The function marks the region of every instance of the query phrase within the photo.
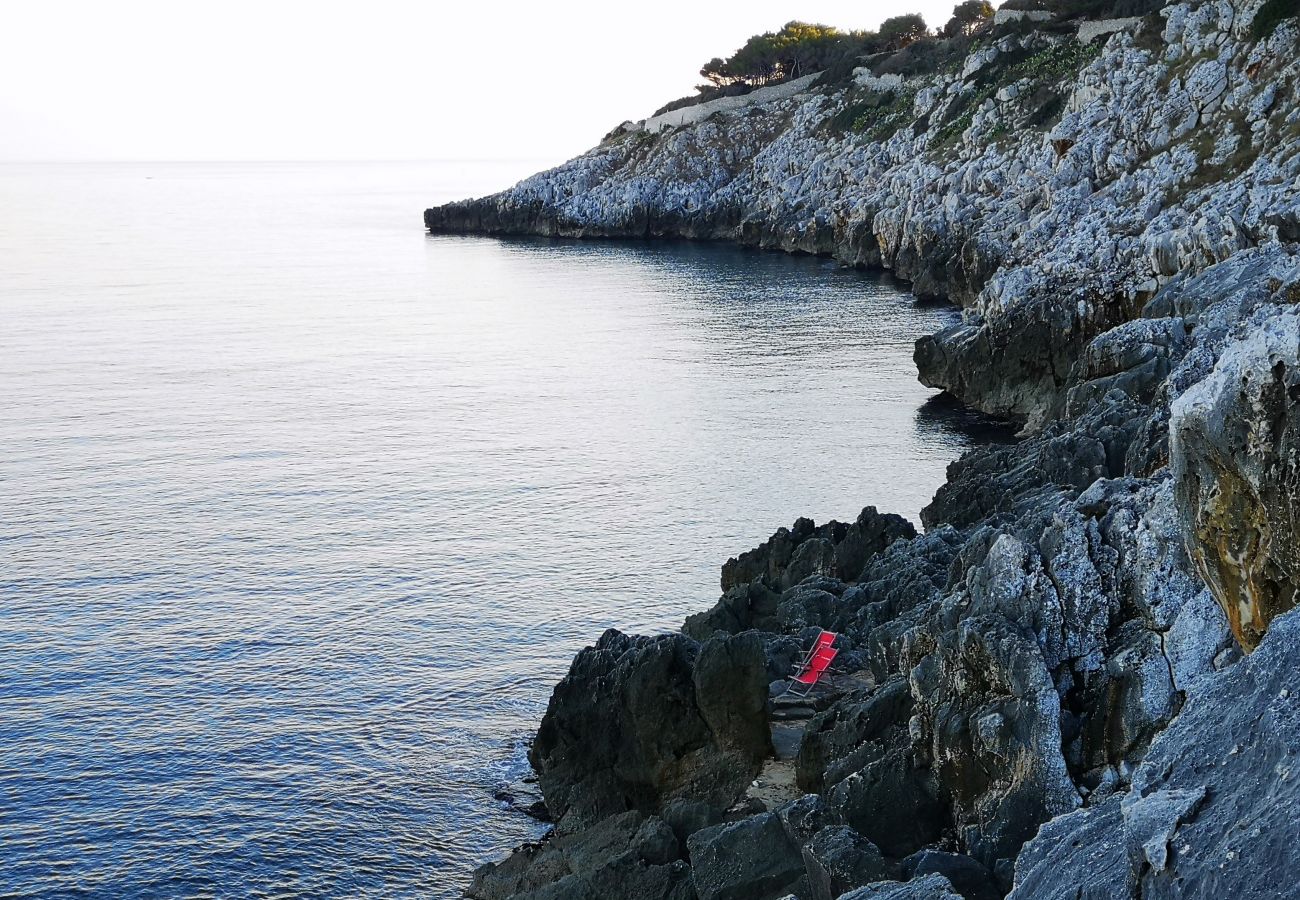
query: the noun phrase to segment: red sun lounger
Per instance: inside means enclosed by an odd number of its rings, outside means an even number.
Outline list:
[[[833,645],[839,635],[823,630],[818,636],[813,646],[796,668],[787,692],[796,696],[806,696],[820,680],[838,654],[838,650]]]

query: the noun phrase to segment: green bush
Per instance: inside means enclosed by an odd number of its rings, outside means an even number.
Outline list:
[[[941,32],[944,37],[955,37],[961,35],[971,35],[991,21],[994,16],[994,8],[988,0],[964,0],[954,8],[952,17],[944,27]]]
[[[868,32],[841,32],[829,26],[793,21],[788,23],[779,31],[753,36],[727,59],[713,58],[701,68],[700,74],[716,86],[742,84],[755,86],[775,83],[823,70],[844,60],[882,49],[882,44],[875,34]]]
[[[1064,106],[1064,97],[1057,88],[1060,83],[1074,77],[1080,69],[1100,54],[1099,44],[1082,45],[1072,40],[1067,40],[1031,55],[1008,54],[1003,63],[986,68],[975,77],[974,89],[953,103],[948,109],[943,124],[934,139],[934,146],[944,146],[955,142],[970,125],[977,109],[987,100],[995,96],[1000,88],[1027,78],[1033,81],[1033,91],[1024,98],[1023,105],[1030,110],[1027,123],[1032,128],[1046,128],[1059,116]]]

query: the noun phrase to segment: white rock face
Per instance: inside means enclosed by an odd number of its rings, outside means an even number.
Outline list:
[[[893,73],[877,76],[872,73],[870,69],[864,68],[855,68],[853,72],[854,83],[858,86],[868,90],[885,92],[894,91],[902,87],[905,80],[902,75]]]
[[[864,87],[886,86],[884,78],[832,87],[812,86],[812,78],[665,114],[646,123],[647,133],[621,133],[579,158],[468,208],[434,212],[433,227],[454,227],[466,215],[486,230],[572,235],[680,235],[831,255],[848,264],[890,267],[922,296],[946,296],[965,308],[966,324],[921,348],[922,379],[990,413],[1015,417],[1037,429],[1051,415],[1073,363],[1093,336],[1134,317],[1169,280],[1204,270],[1247,248],[1300,239],[1300,111],[1294,102],[1300,77],[1300,30],[1286,24],[1265,42],[1252,42],[1244,28],[1261,0],[1199,0],[1166,7],[1164,34],[1143,39],[1122,30],[1083,48],[1073,38],[1041,33],[1005,36],[973,53],[961,69],[889,84],[893,99],[863,106]]]
[[[1135,31],[1143,21],[1141,17],[1131,17],[1115,19],[1088,21],[1081,23],[1076,36],[1079,42],[1085,44],[1089,43],[1100,37],[1122,31]]]
[[[1054,16],[1051,12],[1039,10],[1023,10],[997,9],[994,15],[994,25],[1001,25],[1023,21],[1040,22],[1050,21]]]
[[[701,122],[718,112],[735,112],[756,106],[796,96],[807,88],[819,75],[815,74],[769,87],[760,88],[740,96],[724,97],[671,111],[649,118],[642,123],[642,129],[650,133],[658,133],[670,128],[676,128]]]

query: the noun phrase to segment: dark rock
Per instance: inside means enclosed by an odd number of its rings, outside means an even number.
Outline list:
[[[804,875],[803,861],[798,847],[791,842],[777,813],[766,812],[729,824],[718,825],[696,832],[688,841],[693,883],[699,900],[763,900],[780,897]]]
[[[634,639],[612,630],[576,657],[567,676],[557,685],[530,754],[547,805],[564,831],[574,831],[629,808],[657,814],[673,799],[692,799],[723,810],[745,791],[771,749],[766,713],[767,678],[762,642],[755,633],[707,642],[702,646],[682,635]]]
[[[919,706],[921,733],[929,735],[929,752],[939,784],[951,801],[953,815],[967,853],[993,870],[1003,860],[1013,860],[1024,842],[1033,836],[1039,823],[1075,808],[1080,801],[1061,752],[1060,701],[1036,643],[1010,622],[991,615],[962,619],[955,629],[939,636],[936,651],[927,655],[934,664],[917,668],[913,690],[926,701]],[[897,855],[913,852],[928,839]]]
[[[680,844],[684,847],[690,835],[705,828],[718,824],[722,821],[723,812],[715,807],[700,801],[679,798],[671,801],[666,805],[661,817],[672,829]]]
[[[1075,376],[1076,384],[1068,390],[1066,402],[1066,416],[1077,419],[1100,404],[1111,391],[1117,391],[1143,405],[1149,403],[1186,351],[1186,325],[1180,317],[1157,319],[1140,319],[1125,323],[1094,338],[1079,361]]]
[[[1123,900],[1134,897],[1135,880],[1129,868],[1124,838],[1119,797],[1113,797],[1105,802],[1056,818],[1043,825],[1035,839],[1025,846],[1015,864],[1015,886],[1007,900]]]
[[[681,861],[681,848],[671,829],[662,820],[634,811],[604,819],[576,835],[551,835],[547,840],[521,848],[499,863],[486,865],[477,870],[466,896],[479,900],[504,900],[515,896],[532,899],[577,897],[607,900],[630,897],[639,900],[690,900],[689,868]]]
[[[835,818],[818,794],[812,793],[803,796],[782,806],[776,812],[791,842],[797,846],[804,846],[821,830],[836,823]]]
[[[1127,453],[1146,417],[1145,409],[1124,395],[1108,395],[1108,402],[1090,410],[1084,421],[1053,423],[1033,439],[1014,446],[997,446],[973,450],[949,467],[947,484],[941,486],[931,504],[922,510],[921,517],[928,530],[944,523],[963,528],[998,513],[1016,515],[1043,502],[1043,498],[1059,493],[1072,500],[1099,478],[1123,476]]]
[[[866,697],[844,699],[812,720],[805,730],[796,761],[796,778],[801,789],[815,793],[831,787],[881,753],[884,746],[898,741],[891,741],[890,730],[904,731],[913,706],[906,682],[899,678],[886,683]]]
[[[906,882],[884,881],[858,888],[841,895],[837,900],[961,900],[961,896],[953,891],[952,887],[941,874],[928,874]]]
[[[739,585],[757,582],[775,591],[784,591],[809,578],[830,576],[842,581],[855,580],[868,560],[895,540],[915,536],[915,529],[905,518],[892,514],[881,514],[873,507],[866,507],[851,525],[833,521],[819,527],[810,519],[800,518],[791,529],[782,528],[760,546],[728,561],[723,567],[721,583],[724,594]]]
[[[836,578],[846,582],[858,580],[866,563],[897,540],[916,537],[916,530],[910,522],[897,515],[878,512],[874,506],[867,506],[846,530],[842,539],[834,546],[833,572]]]
[[[946,803],[931,773],[915,766],[910,754],[899,746],[886,749],[860,769],[846,777],[826,793],[827,803],[843,821],[870,840],[891,856],[903,857],[938,839],[950,821]]]
[[[834,900],[847,890],[887,878],[892,874],[891,868],[877,847],[850,828],[843,826],[830,826],[818,832],[814,838],[803,847],[802,854],[810,885],[812,900]]]
[[[697,640],[706,640],[717,632],[733,634],[752,629],[772,631],[778,627],[775,617],[779,601],[779,594],[769,589],[761,582],[749,582],[732,586],[709,611],[688,616],[682,631]]]
[[[925,848],[902,861],[900,868],[903,878],[910,879],[936,873],[946,878],[954,890],[966,900],[1001,900],[1002,894],[989,871],[970,856]]]
[[[1160,634],[1145,627],[1135,619],[1121,626],[1107,655],[1104,672],[1094,678],[1088,688],[1087,707],[1093,712],[1082,735],[1082,768],[1093,769],[1140,757],[1152,739],[1175,715],[1181,703],[1180,696],[1173,683],[1169,660],[1165,655]]]

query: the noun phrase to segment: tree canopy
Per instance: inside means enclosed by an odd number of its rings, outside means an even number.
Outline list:
[[[884,51],[897,51],[931,35],[921,15],[911,14],[886,19],[878,32],[864,31],[843,32],[826,25],[796,21],[788,22],[778,31],[753,36],[729,57],[712,59],[701,68],[700,75],[711,83],[699,89],[705,93],[735,86],[736,90],[770,84],[829,69],[849,71],[866,56]],[[972,7],[968,15],[977,16],[980,8],[990,7],[987,0],[967,0],[959,8]]]
[[[920,14],[906,14],[886,19],[880,26],[878,36],[884,45],[884,49],[899,50],[928,35],[928,27]]]
[[[994,17],[994,9],[989,0],[964,0],[954,8],[952,17],[942,30],[942,36],[947,37],[954,37],[971,34]]]
[[[796,77],[821,69],[848,35],[829,26],[791,21],[778,31],[753,36],[728,59],[714,58],[702,68],[700,74],[717,86],[739,83],[759,85]]]

